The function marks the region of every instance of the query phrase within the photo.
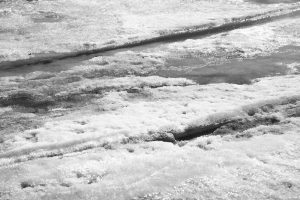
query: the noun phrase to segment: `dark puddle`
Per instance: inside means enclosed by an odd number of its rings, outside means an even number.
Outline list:
[[[167,67],[172,66],[176,67],[176,70],[161,70],[157,72],[157,75],[165,77],[181,77],[190,79],[195,81],[199,84],[222,83],[249,84],[254,79],[263,77],[281,75],[285,75],[289,73],[289,69],[285,65],[296,62],[300,64],[300,47],[290,46],[285,46],[287,47],[280,48],[278,52],[273,54],[269,56],[258,57],[253,59],[246,59],[242,60],[238,59],[229,60],[229,62],[222,64],[215,65],[211,65],[203,67],[203,58],[195,58],[195,57],[180,59],[172,59],[167,61]],[[192,68],[188,68],[184,69],[184,66],[192,66]],[[178,70],[181,66],[183,70]]]

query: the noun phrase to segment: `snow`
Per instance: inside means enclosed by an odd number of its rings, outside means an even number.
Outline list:
[[[289,63],[291,64],[287,64],[287,68],[289,69],[289,73],[292,74],[298,74],[299,72],[300,63]]]
[[[299,118],[290,118],[278,125],[263,127],[258,127],[254,130],[250,130],[254,135],[250,138],[245,137],[237,138],[233,135],[222,136],[211,136],[201,137],[191,141],[187,141],[185,145],[181,146],[163,142],[155,142],[121,145],[108,150],[100,148],[90,150],[85,153],[76,153],[58,158],[47,158],[29,161],[22,165],[18,165],[0,169],[0,186],[4,197],[8,196],[12,199],[31,199],[43,197],[61,199],[65,198],[80,199],[129,199],[150,198],[171,199],[187,197],[192,198],[214,199],[218,198],[225,199],[264,199],[276,197],[283,199],[296,199],[299,193],[299,175],[296,170],[299,166]],[[31,183],[32,187],[22,189],[19,184],[23,182]],[[268,130],[276,128],[283,134],[274,134]],[[11,184],[6,184],[9,179]]]
[[[22,134],[18,134],[12,141],[5,141],[10,144],[10,150],[28,152],[24,149],[32,149],[34,151],[50,145],[67,147],[76,143],[83,143],[87,141],[114,142],[119,142],[128,137],[142,137],[158,132],[171,132],[178,134],[191,127],[195,127],[216,123],[218,119],[230,118],[234,116],[244,115],[243,106],[259,102],[263,102],[284,97],[292,97],[300,92],[297,86],[300,80],[299,76],[293,75],[288,76],[284,76],[263,78],[250,85],[220,84],[201,85],[171,86],[165,85],[164,82],[168,83],[168,77],[163,81],[161,86],[157,88],[148,88],[147,83],[143,89],[138,82],[133,81],[129,84],[140,89],[135,93],[129,93],[125,91],[113,91],[105,93],[104,97],[94,102],[97,105],[95,114],[90,113],[86,114],[82,111],[78,110],[68,115],[48,121],[40,128],[26,131]],[[37,140],[34,142],[26,139],[26,135],[34,133]],[[117,78],[120,88],[124,87],[121,80],[128,82],[131,79],[126,78]],[[116,86],[110,78],[110,83],[116,87]],[[155,77],[147,77],[151,80]],[[162,77],[157,80],[163,80]],[[171,83],[174,82],[171,78]]]
[[[175,134],[181,134],[188,128],[201,126],[213,123],[219,119],[229,118],[235,115],[243,114],[243,106],[262,101],[284,97],[290,97],[299,93],[297,86],[300,78],[296,75],[272,77],[259,79],[248,85],[242,85],[223,83],[204,85],[197,85],[194,81],[184,78],[166,78],[154,75],[159,70],[167,68],[166,64],[168,59],[183,54],[204,54],[207,62],[212,58],[227,59],[228,52],[234,52],[238,49],[243,58],[249,57],[253,58],[274,52],[281,47],[288,45],[299,45],[298,28],[299,22],[297,18],[293,20],[287,19],[266,24],[232,31],[207,37],[168,44],[164,44],[143,49],[136,49],[93,58],[67,70],[56,72],[42,72],[36,71],[20,76],[0,78],[1,84],[1,98],[8,98],[20,92],[26,93],[33,98],[50,99],[56,104],[50,108],[49,115],[46,111],[29,108],[34,112],[45,112],[44,125],[38,128],[19,132],[3,131],[11,136],[5,143],[7,148],[3,149],[5,155],[6,151],[19,152],[26,149],[31,153],[45,147],[50,151],[58,146],[72,150],[70,146],[96,140],[96,146],[101,146],[103,142],[111,141],[117,142],[130,137],[144,138],[160,132],[171,132]],[[14,108],[11,112],[17,116],[19,108]],[[32,134],[36,135],[33,140],[27,138]]]
[[[288,19],[263,25],[234,30],[226,33],[217,34],[209,37],[197,39],[189,39],[182,42],[176,42],[171,44],[166,47],[167,51],[172,52],[179,54],[184,54],[186,51],[195,55],[200,54],[206,54],[208,55],[215,54],[215,52],[221,52],[225,51],[227,54],[234,55],[244,58],[251,58],[257,56],[265,56],[270,54],[282,47],[289,45],[294,45],[296,46],[300,44],[299,33],[300,35],[298,27],[299,25],[298,19]],[[286,26],[291,27],[286,31]]]
[[[1,78],[2,90],[2,99],[19,91],[27,91],[31,94],[38,94],[42,97],[57,99],[65,101],[74,95],[79,95],[89,101],[90,107],[80,106],[70,111],[63,104],[56,107],[51,108],[52,113],[63,111],[71,113],[64,116],[45,119],[45,124],[40,128],[19,133],[5,142],[9,146],[9,150],[13,152],[28,149],[35,151],[42,148],[55,148],[54,144],[63,147],[95,140],[98,146],[107,141],[120,141],[129,137],[142,137],[161,132],[171,132],[175,134],[180,134],[189,128],[214,123],[215,118],[222,119],[242,114],[241,110],[243,106],[266,100],[292,96],[300,92],[297,87],[300,78],[295,75],[274,77],[258,79],[249,85],[240,85],[223,83],[198,86],[195,82],[185,78],[166,78],[150,75],[154,72],[165,67],[166,60],[170,57],[177,56],[180,51],[197,54],[199,52],[215,55],[221,48],[228,52],[238,49],[242,51],[244,56],[261,56],[273,52],[277,49],[286,45],[298,45],[297,29],[283,29],[283,27],[297,27],[297,20],[284,20],[263,25],[230,31],[226,35],[220,34],[206,38],[191,40],[158,46],[140,51],[131,51],[119,52],[113,55],[96,57],[87,61],[83,64],[61,72],[34,72],[21,76]],[[36,139],[32,140],[25,139],[34,132]]]
[[[259,199],[297,199],[300,191],[299,162],[299,133],[300,129],[299,112],[300,90],[298,86],[300,81],[298,51],[300,45],[299,18],[294,17],[205,37],[112,52],[76,63],[71,67],[61,66],[58,71],[41,67],[20,71],[12,76],[0,75],[0,199],[122,199]],[[260,13],[280,8],[288,12],[290,7],[298,8],[299,4],[290,4],[236,0],[193,1],[188,0],[144,1],[133,0],[93,1],[86,2],[77,0],[59,1],[1,1],[0,16],[0,61],[20,59],[63,52],[91,49],[130,42],[196,27],[202,24],[212,23],[218,25],[229,22],[234,18]],[[260,68],[264,64],[281,66],[285,73],[263,74],[262,78],[252,79],[246,84],[236,84],[216,81],[212,84],[200,85],[182,75],[193,68],[211,65],[218,73],[219,69],[212,66],[236,61],[237,68],[247,59],[247,68]],[[273,57],[277,52],[289,54],[286,59],[254,64],[260,58]],[[160,71],[181,70],[182,76],[162,77]],[[212,135],[196,137],[206,133],[204,129],[220,125]],[[292,46],[296,49],[293,53],[281,50]],[[187,135],[195,138],[181,141]],[[67,64],[57,62],[50,66]],[[183,61],[177,63],[171,59]],[[47,99],[51,103],[44,105]]]
[[[8,1],[1,2],[0,15],[0,37],[1,35],[0,61],[10,61],[69,52],[89,50],[106,46],[117,45],[157,36],[165,32],[206,24],[222,24],[227,22],[234,18],[256,14],[280,8],[282,9],[292,7],[298,4],[257,4],[245,1],[227,1],[223,0],[207,1],[194,1],[170,0],[166,1],[156,0],[152,1],[128,0],[125,2],[118,0],[101,0],[85,2],[76,0],[55,2],[51,1],[36,1],[38,2],[17,0],[12,2]]]

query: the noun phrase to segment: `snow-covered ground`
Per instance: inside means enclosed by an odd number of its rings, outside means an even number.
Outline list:
[[[86,59],[82,58],[66,66],[60,61],[37,68],[3,70],[0,76],[0,199],[157,199],[298,199],[300,195],[300,140],[299,136],[300,126],[300,75],[300,18],[296,16],[210,35],[114,51]],[[239,17],[297,5],[294,1],[245,1],[239,0],[223,1],[142,1],[76,1],[6,1],[0,1],[1,8],[0,17],[0,36],[5,35],[7,39],[0,40],[2,61],[32,57],[36,53],[52,53],[76,51],[85,48],[97,48],[105,45],[137,40],[208,23],[222,24]],[[28,56],[29,49],[34,53]]]
[[[263,25],[231,31],[225,34],[219,34],[204,38],[192,39],[169,44],[163,44],[141,50],[119,52],[113,55],[96,57],[87,61],[83,64],[61,72],[34,72],[21,76],[0,78],[1,82],[1,104],[6,107],[2,112],[4,116],[19,115],[23,112],[38,113],[30,114],[27,120],[38,119],[40,114],[47,119],[42,118],[43,125],[36,128],[28,126],[25,131],[12,131],[11,117],[4,123],[6,139],[1,152],[5,152],[3,156],[37,151],[42,148],[56,149],[56,145],[66,148],[93,140],[100,140],[100,145],[104,142],[121,141],[129,137],[147,137],[163,131],[171,132],[176,135],[183,133],[191,126],[204,126],[213,114],[229,113],[235,110],[241,110],[243,106],[266,100],[297,95],[299,91],[297,85],[299,81],[297,62],[276,64],[281,68],[286,68],[283,73],[288,76],[281,76],[257,79],[249,85],[238,85],[230,83],[218,83],[224,81],[216,79],[216,84],[198,85],[195,81],[179,77],[175,78],[161,77],[156,75],[159,71],[178,70],[182,73],[198,68],[209,67],[212,63],[217,64],[236,62],[242,63],[244,59],[254,60],[271,54],[288,45],[299,46],[299,18],[287,19]],[[184,60],[186,55],[203,59],[194,65],[167,66],[169,59]],[[7,111],[8,107],[13,109]]]
[[[199,1],[187,0],[154,0],[150,1],[144,0],[95,0],[91,1],[69,0],[62,0],[58,1],[48,0],[39,1],[9,0],[0,1],[0,62],[54,55],[58,53],[63,53],[88,50],[100,48],[106,46],[112,46],[154,37],[176,30],[183,30],[187,27],[202,26],[214,26],[229,22],[233,19],[250,16],[277,9],[287,9],[291,7],[299,7],[298,3],[290,4],[283,3],[267,4],[261,4],[254,1],[232,0],[203,0]]]
[[[299,111],[298,114],[288,118],[282,117],[279,123],[266,125],[262,125],[243,131],[236,129],[240,133],[200,137],[194,140],[175,144],[157,141],[144,143],[107,144],[100,148],[93,149],[82,152],[33,160],[0,169],[1,197],[5,199],[134,199],[186,199],[190,198],[201,199],[298,199],[300,187],[299,166],[299,130]],[[274,107],[277,116],[283,111],[282,107],[291,108],[293,103]],[[258,117],[263,115],[261,111],[254,115]],[[264,113],[268,115],[272,113],[271,109]]]

